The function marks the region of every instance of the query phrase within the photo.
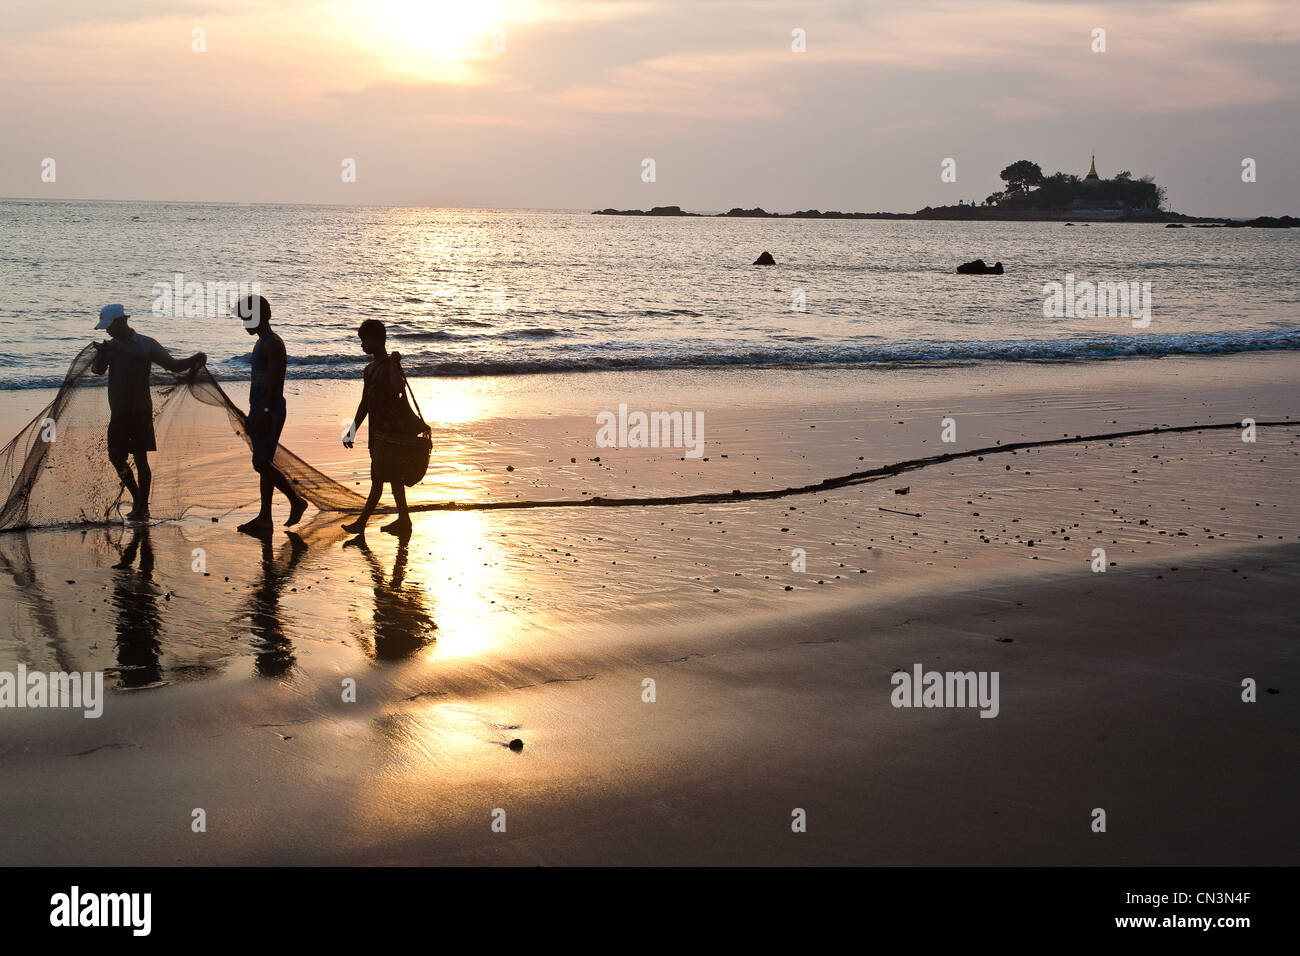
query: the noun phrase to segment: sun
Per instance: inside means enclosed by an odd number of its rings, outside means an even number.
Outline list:
[[[468,62],[491,55],[493,41],[504,28],[506,15],[505,3],[500,0],[370,0],[365,7],[386,56],[395,64],[404,64],[417,72],[462,78],[469,73]]]

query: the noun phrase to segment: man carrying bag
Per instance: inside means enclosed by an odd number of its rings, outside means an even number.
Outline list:
[[[396,535],[408,535],[412,528],[404,488],[417,484],[427,472],[431,450],[431,429],[416,409],[412,409],[407,398],[409,390],[400,362],[400,353],[386,351],[386,328],[382,322],[371,319],[364,321],[358,330],[363,352],[373,357],[364,374],[363,395],[343,444],[352,449],[355,433],[366,418],[370,418],[369,450],[371,459],[371,489],[361,513],[356,520],[344,525],[344,530],[363,536],[366,524],[379,503],[386,482],[390,487],[400,517],[380,529]]]

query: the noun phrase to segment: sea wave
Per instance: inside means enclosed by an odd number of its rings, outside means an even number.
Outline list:
[[[709,368],[724,366],[761,368],[768,367],[881,365],[886,366],[965,364],[984,362],[1065,362],[1187,355],[1219,355],[1246,352],[1300,349],[1300,329],[1274,331],[1097,337],[1087,338],[945,342],[921,340],[882,342],[865,345],[836,345],[720,348],[707,351],[673,351],[649,346],[642,352],[621,344],[616,355],[596,347],[581,355],[568,354],[514,359],[484,358],[410,357],[404,363],[409,374],[417,376],[453,376],[539,374],[554,372]]]
[[[1015,362],[1066,363],[1144,357],[1212,355],[1300,349],[1300,329],[1060,338],[956,341],[902,340],[850,344],[718,345],[701,349],[653,342],[594,343],[582,346],[537,344],[517,357],[505,357],[493,351],[403,351],[403,366],[410,377],[456,377],[605,371],[737,367],[762,368],[812,366],[917,366]],[[290,355],[289,379],[352,379],[361,377],[366,359],[358,354],[325,353],[312,355]],[[62,378],[49,376],[7,377],[0,381],[0,389],[58,387]],[[244,379],[249,357],[242,354],[212,366],[217,379]],[[514,330],[519,337],[544,338],[555,330]],[[23,362],[5,363],[8,356],[0,355],[0,367],[14,368]],[[470,335],[465,338],[482,340],[496,336]]]
[[[746,367],[787,367],[803,365],[920,365],[989,362],[1070,362],[1138,357],[1233,354],[1243,352],[1300,349],[1300,329],[1236,332],[1161,334],[1069,338],[962,341],[903,340],[853,344],[816,344],[717,346],[705,349],[665,348],[663,343],[621,343],[593,344],[575,353],[571,348],[517,356],[404,353],[404,366],[411,376],[447,376],[541,374],[555,372],[708,368],[723,366]],[[321,363],[315,363],[309,377],[328,376]],[[350,377],[356,373],[355,360],[351,360],[340,377]]]
[[[1185,355],[1218,355],[1244,352],[1300,349],[1300,329],[1258,331],[962,341],[902,340],[847,344],[814,344],[719,346],[699,349],[648,342],[593,343],[577,350],[572,346],[544,346],[528,354],[507,357],[496,354],[421,353],[404,352],[403,365],[410,376],[458,376],[540,374],[560,372],[707,368],[724,366],[753,367],[962,364],[984,362],[1068,362]],[[359,374],[362,363],[358,356],[324,355],[293,359],[294,365],[308,365],[311,369],[291,369],[291,377],[351,378]],[[554,330],[516,330],[520,337]],[[470,335],[469,340],[490,338]]]

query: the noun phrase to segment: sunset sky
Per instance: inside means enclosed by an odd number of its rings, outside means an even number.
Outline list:
[[[1294,2],[1138,3],[995,2],[621,2],[617,0],[53,0],[7,0],[0,43],[0,111],[6,134],[0,157],[0,195],[10,197],[412,204],[580,209],[675,204],[706,211],[742,206],[900,211],[985,197],[999,187],[998,171],[1016,158],[1083,175],[1093,152],[1103,178],[1123,169],[1156,176],[1177,211],[1208,215],[1300,214],[1300,22]],[[957,183],[940,182],[940,164],[949,156],[957,161]],[[1256,159],[1258,182],[1241,182],[1241,162]],[[1092,53],[1094,28],[1106,30],[1106,53]],[[656,162],[656,182],[641,181],[645,157]],[[343,160],[356,161],[356,182],[342,182]],[[806,31],[806,53],[791,50],[795,29]],[[41,181],[45,158],[55,160],[56,182]]]

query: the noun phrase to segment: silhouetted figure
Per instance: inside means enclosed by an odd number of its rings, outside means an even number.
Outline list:
[[[123,688],[137,688],[159,683],[162,678],[160,632],[163,623],[158,603],[158,589],[153,581],[154,555],[148,525],[140,525],[131,529],[131,537],[118,563],[114,565],[113,604],[116,614],[116,650],[118,679]],[[134,567],[138,554],[139,568]]]
[[[363,395],[353,419],[353,428],[342,444],[349,449],[353,447],[353,437],[366,418],[370,417],[369,451],[371,459],[371,488],[362,512],[357,519],[343,526],[347,532],[363,535],[367,522],[379,503],[385,482],[390,485],[399,516],[396,520],[381,527],[383,531],[399,535],[409,533],[412,527],[405,495],[405,486],[400,474],[400,446],[390,439],[399,429],[406,406],[404,377],[400,367],[401,353],[386,351],[386,328],[382,322],[372,319],[364,321],[358,330],[363,352],[373,357],[364,372]]]
[[[176,360],[157,341],[130,328],[122,304],[111,304],[102,308],[96,330],[107,330],[111,340],[94,344],[97,351],[92,367],[94,374],[108,373],[108,398],[110,413],[107,438],[109,458],[124,487],[133,498],[133,507],[126,517],[130,520],[148,520],[151,474],[147,454],[156,450],[149,379],[152,365],[157,364],[171,372],[192,372],[206,362],[205,354],[200,352],[184,360]],[[127,462],[128,454],[134,458],[137,472],[133,475]]]
[[[270,327],[271,309],[266,299],[259,295],[248,295],[236,305],[236,314],[249,334],[258,337],[251,356],[250,403],[247,429],[251,441],[253,466],[259,474],[261,507],[258,516],[238,527],[242,531],[257,532],[273,528],[272,507],[273,492],[278,488],[290,503],[290,513],[283,525],[292,526],[301,519],[308,502],[294,491],[286,478],[272,463],[286,419],[287,409],[283,389],[287,365],[287,352],[283,341]]]
[[[271,532],[269,528],[260,536],[261,546],[262,578],[253,595],[249,619],[254,642],[257,647],[254,665],[257,674],[264,677],[281,677],[289,671],[296,662],[292,642],[285,634],[279,601],[289,577],[308,550],[308,546],[299,535],[292,531],[288,532],[288,557],[281,565],[277,560],[272,547]]]
[[[9,575],[15,588],[20,592],[46,647],[53,655],[57,670],[68,672],[78,670],[59,623],[57,602],[40,583],[30,549],[30,540],[26,531],[0,534],[0,571]],[[83,631],[78,637],[84,637],[87,632]]]
[[[411,655],[435,640],[436,623],[428,607],[424,591],[417,586],[407,585],[404,579],[408,557],[409,533],[400,535],[391,576],[386,582],[381,567],[363,538],[356,538],[346,544],[360,548],[370,567],[374,593],[374,657],[383,660],[397,660]]]

